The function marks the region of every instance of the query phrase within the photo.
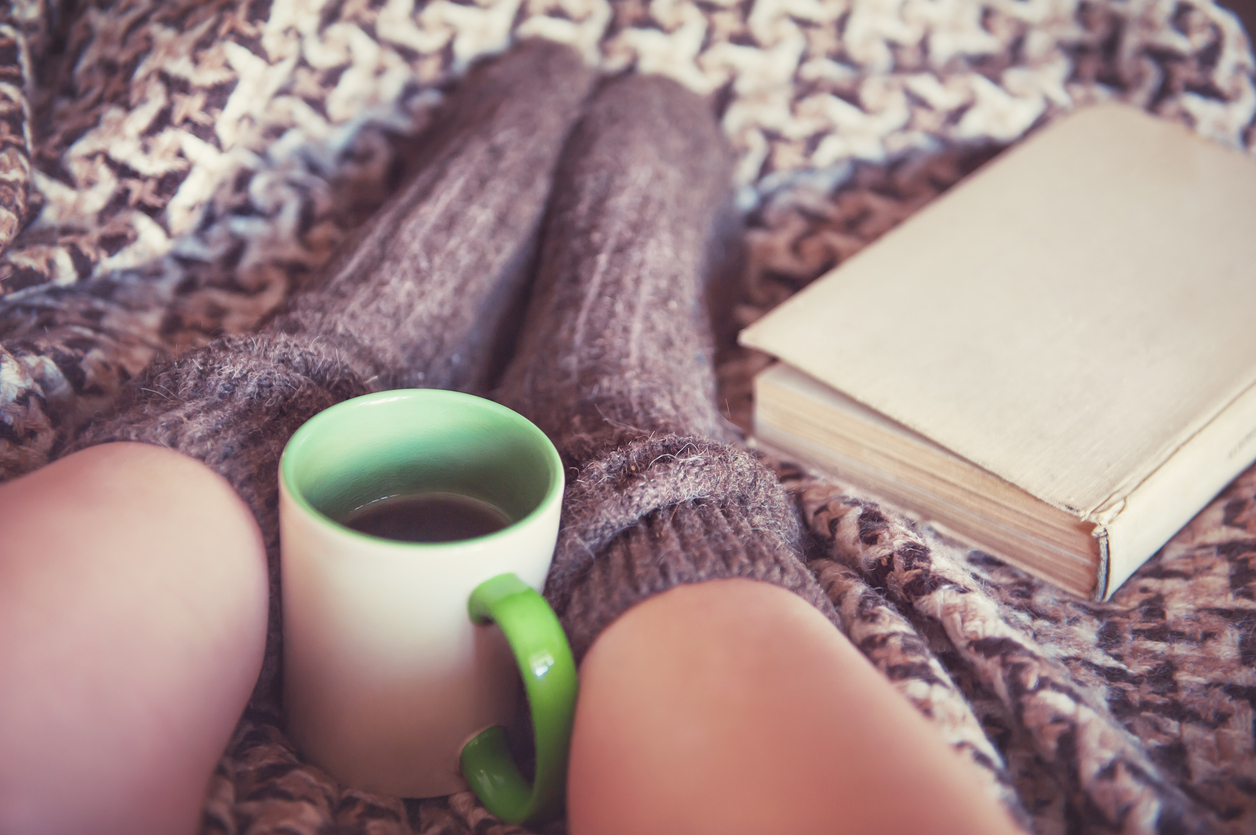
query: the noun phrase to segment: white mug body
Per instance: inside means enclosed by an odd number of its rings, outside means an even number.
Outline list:
[[[284,707],[289,735],[307,757],[345,785],[405,797],[443,796],[467,788],[459,770],[459,752],[469,739],[488,726],[510,724],[520,697],[515,659],[497,625],[473,625],[466,606],[472,591],[485,580],[509,571],[539,592],[550,567],[558,530],[562,488],[562,465],[545,436],[522,417],[490,401],[436,389],[369,394],[327,410],[326,427],[312,421],[292,438],[281,465],[280,492],[281,578],[284,639]],[[335,521],[337,510],[401,489],[439,489],[485,499],[507,512],[512,524],[491,534],[452,542],[410,543],[364,535]]]

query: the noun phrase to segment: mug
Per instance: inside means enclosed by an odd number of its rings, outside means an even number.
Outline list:
[[[443,796],[472,786],[492,813],[512,823],[532,820],[560,810],[576,691],[575,664],[558,620],[540,595],[555,548],[564,480],[560,457],[548,438],[526,418],[492,401],[452,391],[416,389],[378,392],[342,402],[312,417],[287,442],[279,467],[285,714],[290,737],[309,759],[346,785],[404,797]],[[387,497],[444,494],[486,503],[504,514],[504,529],[452,541],[410,542],[363,533],[344,524],[359,510]],[[506,746],[504,728],[515,714],[521,677],[529,700],[536,752],[535,776],[531,785],[520,775]]]

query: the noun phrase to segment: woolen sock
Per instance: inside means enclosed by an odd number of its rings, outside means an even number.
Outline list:
[[[511,303],[520,301],[533,265],[535,243],[558,153],[591,86],[594,74],[570,48],[541,40],[525,42],[460,84],[445,114],[439,116],[422,168],[404,190],[361,228],[331,262],[317,291],[297,294],[269,329],[305,337],[339,353],[372,388],[423,387],[485,391],[498,332]]]
[[[322,274],[257,333],[224,337],[200,350],[157,360],[122,392],[115,416],[82,432],[73,449],[110,441],[139,441],[171,448],[200,460],[225,477],[249,506],[262,529],[269,560],[271,591],[270,624],[264,668],[254,700],[276,696],[280,648],[277,469],[281,452],[291,434],[313,415],[342,400],[374,390],[410,386],[481,390],[487,385],[499,331],[529,271],[556,161],[593,81],[593,72],[567,47],[539,41],[523,43],[493,63],[473,71],[460,84],[425,143],[424,166],[405,187],[343,245]]]
[[[556,444],[569,470],[562,531],[545,593],[561,619],[579,660],[605,626],[636,603],[678,584],[737,577],[768,581],[796,592],[833,618],[836,614],[800,558],[800,522],[774,475],[749,453],[734,446],[716,408],[711,339],[703,301],[707,274],[719,264],[723,213],[730,199],[731,156],[707,103],[668,79],[631,75],[605,85],[592,100],[567,145],[557,173],[539,256],[538,271],[521,341],[497,397],[533,420]]]

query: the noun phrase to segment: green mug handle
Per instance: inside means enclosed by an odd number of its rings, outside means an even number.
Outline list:
[[[578,684],[573,656],[558,619],[543,597],[512,573],[504,573],[479,584],[468,601],[469,617],[478,624],[496,622],[503,632],[519,665],[532,717],[536,753],[535,776],[531,785],[522,777],[507,748],[505,731],[497,725],[481,732],[463,747],[460,758],[461,772],[490,813],[508,823],[519,824],[541,820],[562,813],[569,748]]]

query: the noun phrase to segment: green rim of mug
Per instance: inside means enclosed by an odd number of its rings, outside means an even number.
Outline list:
[[[515,575],[507,572],[485,581],[474,590],[468,602],[469,616],[477,623],[495,622],[501,628],[519,665],[532,718],[536,751],[534,780],[530,785],[521,775],[507,747],[505,731],[499,726],[483,731],[464,746],[460,756],[462,774],[489,811],[506,823],[521,824],[543,820],[561,813],[565,794],[568,755],[578,687],[575,663],[564,632],[557,617],[544,598]]]
[[[288,441],[279,464],[280,477],[293,501],[319,524],[336,529],[343,535],[370,540],[378,545],[429,552],[458,549],[467,541],[424,543],[393,541],[372,536],[348,527],[331,518],[312,504],[299,483],[297,471],[303,458],[327,436],[352,431],[361,419],[361,411],[394,403],[401,408],[418,410],[420,416],[428,410],[475,413],[476,417],[494,420],[532,437],[547,460],[550,482],[541,501],[528,513],[505,528],[477,539],[505,538],[516,527],[529,524],[561,503],[565,485],[563,463],[551,441],[536,425],[519,413],[488,399],[460,392],[438,389],[394,389],[362,395],[334,405],[316,414],[300,427]],[[381,447],[371,454],[378,456],[385,453]]]

